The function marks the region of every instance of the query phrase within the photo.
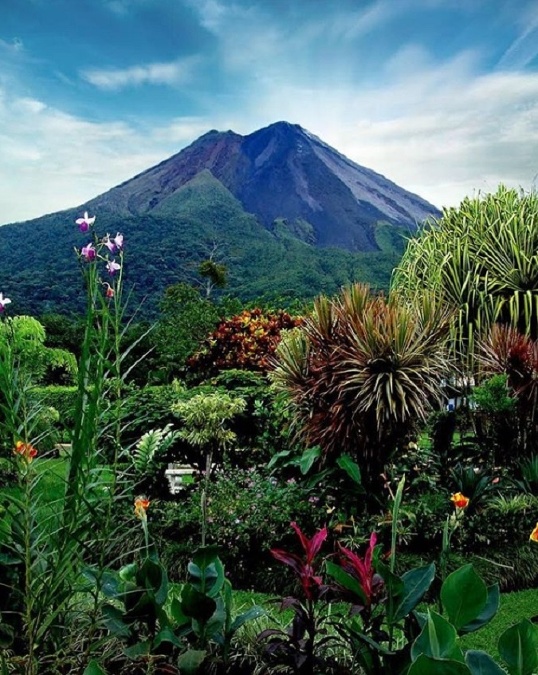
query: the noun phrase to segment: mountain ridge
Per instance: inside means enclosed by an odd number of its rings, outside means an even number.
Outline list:
[[[15,301],[18,311],[38,314],[47,311],[81,311],[84,301],[74,248],[81,248],[86,242],[73,221],[85,211],[97,216],[96,228],[100,234],[124,232],[126,244],[125,280],[135,284],[134,299],[147,298],[146,314],[155,314],[162,291],[169,285],[182,281],[190,284],[198,264],[214,249],[229,269],[229,282],[226,292],[246,300],[258,297],[313,298],[321,292],[335,293],[341,285],[359,280],[369,282],[376,288],[386,288],[408,237],[418,228],[420,218],[440,215],[436,208],[373,171],[359,166],[298,125],[278,122],[244,137],[231,131],[209,131],[181,151],[79,206],[28,221],[0,226],[0,289]]]

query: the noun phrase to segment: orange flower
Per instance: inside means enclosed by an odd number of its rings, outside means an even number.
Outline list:
[[[145,497],[140,496],[135,499],[134,504],[134,510],[135,514],[138,518],[142,520],[146,520],[147,516],[146,517],[146,512],[151,502]]]
[[[451,500],[456,508],[463,509],[467,507],[469,503],[470,499],[466,497],[461,493],[459,492],[452,495]]]
[[[17,441],[14,449],[14,453],[18,454],[25,459],[26,463],[31,463],[38,453],[36,449],[30,444],[22,441]]]
[[[530,535],[529,540],[538,543],[538,522]]]

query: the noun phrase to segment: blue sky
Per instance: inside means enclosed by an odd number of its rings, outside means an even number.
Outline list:
[[[534,0],[0,0],[0,223],[26,219],[80,204],[173,154],[210,129],[233,130],[244,135],[278,120],[298,123],[358,163],[375,170],[439,206],[457,205],[464,196],[495,190],[499,182],[530,189],[538,172],[538,2]]]

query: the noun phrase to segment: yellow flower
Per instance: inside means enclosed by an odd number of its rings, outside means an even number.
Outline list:
[[[37,455],[37,451],[31,444],[21,441],[17,441],[14,449],[14,453],[18,454],[25,459],[27,463],[31,463]]]
[[[530,535],[529,540],[538,543],[538,522]]]
[[[146,512],[151,502],[145,497],[140,496],[135,499],[134,504],[134,510],[135,514],[138,518],[145,521],[147,517]]]
[[[451,500],[456,508],[463,509],[467,507],[469,503],[470,499],[466,497],[461,493],[459,492],[452,495]]]

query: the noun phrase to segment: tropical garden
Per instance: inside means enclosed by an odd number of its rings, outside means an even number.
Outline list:
[[[161,299],[157,322],[145,322],[131,305],[124,263],[129,254],[129,233],[102,233],[98,217],[86,213],[73,224],[81,239],[77,251],[86,316],[20,316],[5,287],[0,295],[0,666],[2,674],[248,674],[532,675],[538,668],[538,196],[500,187],[496,193],[465,200],[410,240],[385,294],[359,282],[308,304],[245,303],[225,295],[226,265],[209,258],[198,267],[199,285],[180,283],[169,287]]]

